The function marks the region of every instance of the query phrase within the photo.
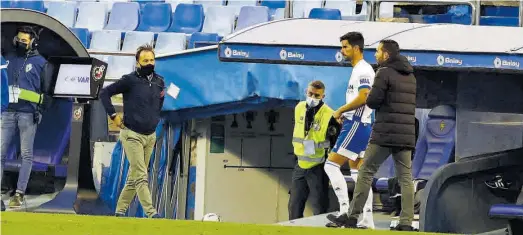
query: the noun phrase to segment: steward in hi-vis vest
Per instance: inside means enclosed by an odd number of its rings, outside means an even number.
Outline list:
[[[326,149],[332,148],[341,127],[337,121],[332,116],[334,111],[326,104],[321,100],[324,98],[325,86],[321,81],[314,81],[309,84],[306,93],[307,99],[297,104],[295,108],[294,121],[294,127],[292,143],[297,160],[297,163],[293,171],[289,205],[289,220],[302,218],[306,200],[310,199],[314,215],[326,213],[329,205],[328,198],[328,178],[323,169],[326,156]]]
[[[330,147],[330,143],[326,136],[329,123],[332,118],[333,110],[325,104],[322,105],[313,117],[312,121],[307,131],[305,128],[306,123],[305,123],[307,107],[306,101],[302,101],[295,107],[295,123],[293,135],[293,140],[294,154],[297,156],[298,164],[302,169],[309,169],[324,162],[325,160],[325,149]]]

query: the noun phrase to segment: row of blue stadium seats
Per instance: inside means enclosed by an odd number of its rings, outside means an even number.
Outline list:
[[[264,16],[266,11],[259,7],[255,7],[256,4],[265,5],[256,0],[246,1],[204,1],[182,0],[169,2],[165,4],[150,4],[152,1],[143,1],[139,3],[119,2],[114,3],[114,10],[109,14],[109,6],[113,7],[113,1],[109,4],[98,2],[81,3],[64,1],[54,2],[48,2],[48,14],[56,18],[69,27],[87,28],[91,30],[107,29],[112,30],[127,30],[150,31],[158,32],[162,31],[181,32],[181,28],[189,30],[185,33],[198,32],[217,33],[223,36],[233,31],[235,17],[241,14],[241,9],[247,6],[257,8],[258,14],[246,13],[239,20],[240,24],[251,21],[247,26],[257,23],[268,21],[264,18],[280,19],[284,17],[284,8],[266,8],[269,13],[269,17]],[[356,1],[345,1],[304,0],[292,2],[293,7],[292,13],[293,17],[306,17],[337,20],[341,19],[356,20],[365,20],[367,11],[366,4],[363,4],[360,13],[356,14]],[[408,18],[410,22],[427,23],[447,23],[470,24],[471,20],[470,7],[463,5],[450,7],[447,13],[434,15],[424,15],[394,14],[393,3],[382,3],[380,10],[380,16],[385,18],[398,17]],[[518,7],[501,7],[485,7],[480,21],[481,25],[518,26]],[[194,2],[203,4],[203,15],[200,9],[185,8],[176,13],[179,3]],[[27,1],[14,1],[13,4],[21,2],[26,5],[20,7],[31,8]],[[176,21],[176,16],[185,19],[191,19],[186,22]],[[34,1],[36,7],[32,9],[41,8],[42,2]],[[95,11],[97,16],[98,21],[90,19]],[[174,12],[171,18],[168,4]],[[278,7],[283,5],[267,4],[271,7]],[[195,27],[183,27],[188,23]],[[176,30],[177,23],[183,24]],[[77,17],[77,6],[80,10]],[[158,15],[165,15],[165,17],[158,17]]]
[[[266,22],[271,19],[269,8],[262,6],[244,6],[240,8],[240,11],[236,22],[236,8],[224,6],[210,6],[205,15],[202,5],[198,4],[177,4],[175,12],[171,14],[172,10],[171,5],[167,3],[147,3],[141,10],[138,3],[128,2],[117,2],[113,5],[111,14],[108,13],[106,4],[97,2],[82,2],[78,4],[76,2],[65,1],[61,2],[50,2],[46,13],[57,19],[67,27],[86,28],[92,31],[105,29],[112,30],[163,32],[181,32],[189,34],[196,32],[217,33],[222,36],[229,34],[234,31],[259,23]],[[276,11],[275,19],[283,18],[283,7]]]

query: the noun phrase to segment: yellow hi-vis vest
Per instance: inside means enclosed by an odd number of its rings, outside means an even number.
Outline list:
[[[302,100],[295,108],[295,123],[292,142],[294,149],[294,153],[298,159],[298,165],[303,169],[309,169],[324,162],[325,148],[330,147],[330,142],[326,138],[328,126],[334,111],[324,103],[317,112],[314,117],[314,120],[306,136],[305,133],[306,103],[306,102]],[[305,147],[303,143],[304,140],[310,140],[314,141],[315,153],[311,155],[305,155]]]

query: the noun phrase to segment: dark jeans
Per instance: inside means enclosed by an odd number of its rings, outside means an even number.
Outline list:
[[[328,197],[328,178],[324,170],[324,163],[309,169],[302,169],[296,163],[292,176],[292,183],[290,191],[290,198],[288,206],[289,214],[289,220],[295,220],[293,219],[303,218],[303,214],[307,199],[310,199],[311,204],[314,215],[322,214],[327,212],[329,204]]]

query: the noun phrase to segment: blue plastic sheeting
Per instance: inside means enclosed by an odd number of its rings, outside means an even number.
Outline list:
[[[122,153],[122,146],[120,141],[118,141],[112,153],[111,165],[103,169],[102,182],[100,196],[104,202],[108,205],[111,210],[115,211],[119,195],[125,184],[128,172],[129,162]],[[168,134],[165,130],[163,133],[164,137],[162,143],[157,143],[162,145],[160,154],[155,154],[156,148],[153,152],[149,166],[149,182],[152,182],[152,177],[157,177],[157,183],[155,186],[157,190],[151,189],[151,192],[157,191],[156,195],[152,195],[154,201],[156,201],[155,206],[158,210],[159,214],[163,216],[166,214],[165,207],[160,206],[159,202],[163,200],[162,188],[164,188],[164,183],[174,184],[174,182],[163,182],[168,168],[167,163],[168,150],[167,139]],[[131,204],[127,212],[127,216],[134,217],[145,217],[143,210],[136,197]],[[181,126],[172,126],[172,142],[169,146],[173,146],[179,141]],[[156,131],[157,139],[159,139],[162,132],[162,128],[169,128],[163,125],[163,119],[159,124]],[[157,171],[154,170],[156,157],[160,157]]]
[[[7,107],[9,102],[8,87],[7,68],[8,65],[3,56],[1,58],[1,83],[0,87],[1,91],[1,95],[0,99],[1,103],[1,111],[3,112]]]
[[[170,121],[180,121],[202,117],[206,117],[231,113],[237,113],[258,108],[287,105],[293,106],[297,101],[305,99],[305,91],[309,82],[313,80],[322,80],[326,86],[326,93],[325,102],[334,109],[344,104],[346,87],[352,70],[352,67],[338,67],[295,65],[262,64],[248,63],[220,62],[217,57],[217,49],[211,49],[202,51],[166,57],[157,58],[157,72],[163,76],[167,87],[172,83],[181,88],[177,100],[167,94],[163,107],[163,111],[177,111],[168,113]]]

